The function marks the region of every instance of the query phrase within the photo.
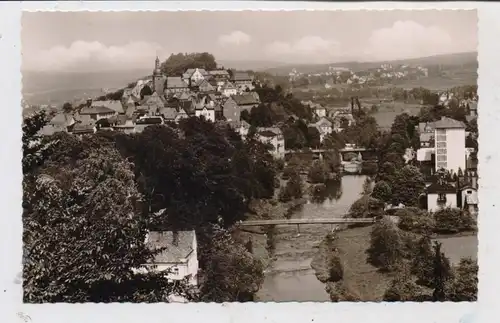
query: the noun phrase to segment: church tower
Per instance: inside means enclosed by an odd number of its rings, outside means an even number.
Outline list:
[[[155,62],[155,68],[154,68],[152,80],[153,84],[153,91],[157,93],[158,95],[162,95],[163,94],[164,86],[164,82],[162,74],[160,68],[160,62],[158,57],[157,55]]]

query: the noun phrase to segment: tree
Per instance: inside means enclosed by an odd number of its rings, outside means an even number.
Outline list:
[[[431,235],[435,229],[436,223],[432,215],[427,213],[416,207],[406,207],[395,212],[395,216],[399,217],[398,227],[403,230],[427,236]]]
[[[280,192],[279,197],[280,201],[285,202],[289,201],[292,199],[297,198],[301,198],[303,194],[303,185],[302,180],[299,173],[295,172],[296,173],[291,174],[290,178],[283,189]]]
[[[67,102],[63,104],[62,109],[64,113],[71,113],[73,110],[73,105],[72,107],[71,103]]]
[[[378,222],[372,227],[370,245],[368,252],[368,261],[375,266],[388,271],[394,271],[400,266],[404,256],[404,249],[402,237],[398,229],[390,219],[385,218]]]
[[[449,260],[441,251],[441,243],[435,241],[433,247],[434,251],[433,264],[434,265],[433,272],[433,286],[434,290],[433,295],[433,301],[446,301],[446,294],[445,287],[448,281],[451,277],[451,269],[450,265]]]
[[[430,238],[426,236],[422,236],[415,247],[414,254],[411,265],[411,271],[418,279],[417,283],[424,286],[431,287],[434,285],[432,280],[434,267],[433,258],[434,254],[432,248]]]
[[[309,170],[308,177],[309,182],[313,183],[314,184],[320,183],[324,183],[327,181],[328,177],[328,170],[326,166],[323,162],[319,161],[315,161]]]
[[[165,276],[153,273],[142,274],[133,272],[152,259],[155,254],[145,246],[146,223],[140,216],[139,208],[141,197],[136,188],[131,167],[111,146],[100,146],[85,139],[79,150],[79,156],[73,155],[74,149],[67,146],[70,140],[62,138],[57,147],[60,154],[50,156],[33,177],[25,177],[23,191],[23,232],[24,254],[23,280],[24,300],[28,302],[103,302],[168,301],[167,297],[174,289]]]
[[[260,288],[263,282],[264,276],[262,263],[246,250],[244,246],[235,241],[228,232],[219,228],[215,228],[210,236],[209,240],[201,252],[201,261],[204,265],[202,271],[203,282],[200,287],[200,297],[201,301],[210,302],[254,301],[254,295]]]
[[[470,258],[462,258],[459,263],[454,269],[454,276],[447,288],[447,296],[448,300],[457,302],[462,301],[472,302],[473,301],[477,301],[478,285],[478,266],[477,261]]]
[[[163,62],[160,67],[163,73],[167,75],[181,76],[187,69],[201,68],[207,70],[213,70],[217,68],[217,64],[215,58],[212,54],[205,52],[200,53],[185,53],[171,54],[166,61]]]
[[[371,194],[371,197],[378,199],[385,202],[389,202],[392,196],[392,193],[391,188],[389,185],[386,181],[380,180],[382,181],[377,181],[374,186],[373,190]]]
[[[39,134],[40,130],[47,124],[49,120],[45,111],[41,110],[41,111],[28,118],[24,119],[22,130],[23,131],[22,138],[22,149],[23,153],[22,164],[23,173],[26,177],[35,168],[41,165],[45,159],[52,151],[52,145],[54,144],[51,138],[44,137]]]
[[[394,204],[402,203],[406,206],[418,206],[418,197],[424,192],[425,186],[424,178],[419,169],[411,165],[407,165],[402,168],[396,171],[392,185],[393,201]]]

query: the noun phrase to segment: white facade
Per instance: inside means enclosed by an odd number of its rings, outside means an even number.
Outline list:
[[[452,208],[457,208],[457,195],[454,193],[430,193],[428,194],[427,195],[427,208],[428,212],[435,212],[441,209],[449,207]],[[437,201],[441,198],[445,198],[445,202],[444,203],[440,203]]]
[[[212,108],[208,109],[206,106],[201,109],[197,109],[195,112],[195,116],[198,117],[202,116],[208,121],[215,122],[215,110]]]
[[[198,286],[198,277],[199,265],[197,251],[197,243],[196,234],[193,232],[191,241],[189,243],[190,252],[186,253],[185,258],[176,258],[178,259],[168,258],[171,261],[160,260],[156,260],[152,263],[143,265],[143,267],[133,270],[138,273],[145,273],[150,271],[159,272],[171,271],[167,274],[167,278],[171,280],[181,280],[188,278],[189,285]]]
[[[315,114],[320,118],[326,117],[326,108],[322,107],[318,107],[314,109]]]
[[[435,131],[435,151],[436,155],[435,162],[435,168],[437,170],[442,168],[457,173],[459,168],[465,170],[466,165],[465,146],[465,129],[461,128],[437,128]]]
[[[195,83],[204,79],[204,78],[203,74],[198,70],[200,69],[196,69],[193,74],[192,74],[190,78],[193,83]]]

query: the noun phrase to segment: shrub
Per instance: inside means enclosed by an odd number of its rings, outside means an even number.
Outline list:
[[[392,281],[389,287],[386,291],[383,298],[384,301],[392,302],[409,301],[417,301],[421,294],[421,289],[415,282],[411,274],[406,270],[401,270]]]
[[[343,271],[343,266],[338,256],[332,256],[330,257],[328,267],[329,265],[329,281],[332,282],[336,282],[342,280],[344,272]]]
[[[329,282],[328,284],[327,282],[325,289],[326,291],[330,296],[331,301],[333,302],[348,301],[353,302],[357,301],[361,301],[361,298],[349,288],[345,286],[346,285],[342,282],[336,282],[338,283]]]
[[[435,226],[435,222],[434,218],[430,215],[419,209],[410,207],[410,208],[401,209],[397,211],[394,215],[399,217],[398,227],[403,230],[425,235],[430,235],[434,230]]]
[[[478,266],[477,261],[473,260],[470,258],[462,258],[457,266],[453,270],[454,272],[453,279],[448,282],[447,290],[448,300],[457,302],[461,301],[465,301],[469,302],[473,301],[477,301],[478,285]]]
[[[348,216],[354,218],[367,218],[380,216],[384,214],[384,203],[377,199],[367,196],[369,195],[364,195],[353,203],[350,208]]]
[[[394,223],[389,218],[384,218],[372,227],[370,246],[368,250],[368,261],[375,266],[388,271],[395,271],[400,265],[404,256],[404,245],[402,236]]]
[[[287,180],[295,173],[297,172],[294,166],[289,165],[285,167],[284,166],[282,177],[282,179]]]
[[[411,265],[411,272],[418,278],[417,283],[424,286],[431,287],[433,283],[432,279],[434,268],[434,262],[433,264],[434,254],[432,248],[430,239],[427,237],[423,237],[414,245],[414,252],[413,259]]]
[[[468,213],[462,210],[454,208],[446,208],[437,211],[433,214],[435,221],[435,232],[440,233],[456,233],[475,229],[476,225],[476,222],[473,216]]]

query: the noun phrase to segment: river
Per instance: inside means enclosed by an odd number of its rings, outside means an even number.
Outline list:
[[[329,295],[326,293],[324,284],[319,281],[310,265],[317,246],[331,229],[331,225],[302,225],[299,232],[295,226],[276,227],[275,248],[273,255],[273,260],[266,271],[263,285],[257,294],[257,301],[330,301]],[[340,217],[347,213],[353,202],[359,198],[366,176],[362,175],[349,175],[341,177],[341,181],[330,183],[327,187],[327,193],[322,201],[309,201],[293,212],[292,218],[317,218]],[[443,243],[443,250],[453,263],[457,263],[461,257],[467,256],[477,258],[477,236],[463,236],[437,239]]]
[[[330,225],[301,225],[299,234],[297,228],[292,226],[277,227],[276,240],[274,255],[274,260],[266,272],[265,282],[257,294],[258,301],[330,301],[329,295],[325,291],[324,284],[319,281],[310,265],[317,246],[331,229]],[[327,193],[323,201],[310,201],[299,208],[292,214],[292,218],[315,218],[342,217],[349,209],[353,202],[359,198],[366,176],[356,175],[342,176],[341,181],[330,183],[327,187]]]

